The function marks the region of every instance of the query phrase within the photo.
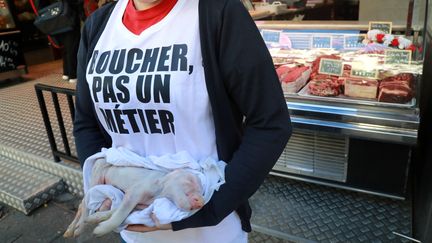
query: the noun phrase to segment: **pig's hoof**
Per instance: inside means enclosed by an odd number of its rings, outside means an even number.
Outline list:
[[[64,238],[69,238],[73,237],[73,231],[69,229],[67,229],[63,235]]]
[[[70,238],[74,237],[75,232],[76,228],[76,224],[72,223],[72,224],[68,226],[67,230],[64,232],[63,237],[66,238]]]
[[[109,233],[115,229],[115,227],[110,227],[110,225],[105,223],[106,222],[102,222],[94,229],[93,233],[96,237],[100,237],[104,235]]]

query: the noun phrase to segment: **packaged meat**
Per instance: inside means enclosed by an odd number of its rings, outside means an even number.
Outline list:
[[[367,79],[353,78],[347,78],[345,81],[344,90],[344,94],[349,97],[361,98],[372,99],[376,99],[377,95],[378,87],[378,81],[376,80]]]
[[[282,65],[276,70],[282,86],[284,93],[295,93],[299,91],[306,83],[310,76],[311,71],[310,67],[304,66],[300,66]]]

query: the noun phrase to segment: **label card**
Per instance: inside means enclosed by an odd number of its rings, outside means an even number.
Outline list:
[[[342,61],[333,59],[322,58],[320,61],[319,72],[321,74],[325,74],[338,76],[342,76],[344,66]]]
[[[370,22],[369,23],[369,30],[373,30],[374,29],[383,31],[386,34],[391,34],[392,32],[392,22],[378,22],[372,21]]]
[[[412,52],[411,50],[386,50],[385,53],[385,64],[411,64]]]
[[[313,36],[312,39],[312,48],[329,49],[333,48],[332,47],[332,37],[330,36]]]
[[[366,37],[366,35],[345,35],[344,38],[344,49],[359,49],[365,47],[365,44],[363,44],[363,41]]]
[[[378,77],[378,71],[377,69],[371,70],[367,70],[359,68],[352,68],[351,71],[350,76],[353,77],[362,78],[377,79]]]
[[[266,43],[279,44],[280,37],[281,31],[269,30],[262,30],[262,35],[265,42]]]

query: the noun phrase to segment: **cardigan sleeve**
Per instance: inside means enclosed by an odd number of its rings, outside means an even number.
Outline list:
[[[75,138],[76,147],[79,160],[82,167],[85,160],[92,155],[100,151],[102,147],[108,147],[110,146],[98,123],[98,119],[95,115],[93,102],[90,93],[89,87],[86,78],[86,69],[88,61],[89,47],[91,31],[97,31],[91,28],[93,18],[89,18],[86,22],[83,28],[78,53],[77,79],[75,107],[75,116],[73,133]]]
[[[226,89],[232,102],[245,118],[243,126],[243,133],[240,145],[226,167],[225,172],[226,183],[215,193],[210,201],[202,209],[192,216],[181,221],[171,223],[174,231],[189,228],[216,225],[250,198],[258,189],[276,162],[286,145],[291,134],[291,125],[288,110],[278,78],[269,52],[255,24],[241,2],[237,0],[227,0],[224,10],[219,43],[219,62]]]

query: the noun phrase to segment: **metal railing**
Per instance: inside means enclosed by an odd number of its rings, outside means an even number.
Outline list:
[[[78,158],[74,155],[72,155],[71,150],[70,142],[68,138],[64,120],[64,115],[61,108],[59,100],[59,95],[65,95],[67,100],[69,113],[70,117],[73,123],[75,112],[75,108],[73,96],[75,96],[75,90],[71,89],[52,86],[47,85],[43,84],[36,84],[35,89],[40,108],[47,133],[48,138],[55,162],[60,162],[62,158],[71,161],[79,163]],[[56,114],[55,119],[49,116],[49,114],[46,101],[45,100],[44,93],[47,93],[51,95],[52,103]],[[63,145],[64,150],[59,150],[58,142],[54,134],[53,129],[53,125],[55,121],[58,125],[61,136],[61,141]]]

